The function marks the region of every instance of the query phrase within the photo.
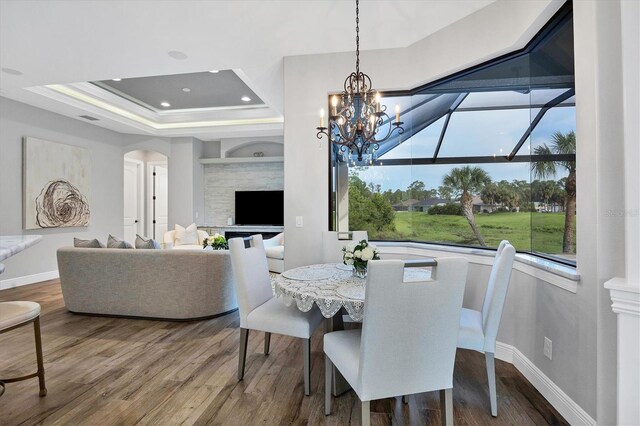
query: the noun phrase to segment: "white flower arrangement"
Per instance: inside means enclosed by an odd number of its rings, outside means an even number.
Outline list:
[[[374,244],[370,244],[365,240],[358,242],[351,242],[343,247],[343,263],[346,265],[352,265],[357,269],[361,269],[366,268],[369,260],[379,260],[379,253],[377,248]]]

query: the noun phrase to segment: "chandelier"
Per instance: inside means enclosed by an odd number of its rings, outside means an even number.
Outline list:
[[[339,145],[341,153],[356,156],[358,162],[363,162],[366,156],[372,164],[380,144],[386,140],[396,131],[400,135],[405,132],[400,119],[400,107],[396,104],[395,113],[395,119],[393,123],[386,112],[386,106],[380,103],[381,97],[380,93],[373,89],[370,77],[359,69],[359,0],[356,0],[356,71],[351,73],[344,81],[344,91],[339,95],[332,95],[328,127],[325,126],[324,109],[320,111],[320,126],[316,128],[318,132],[316,138],[321,139],[322,135],[326,135],[331,143]]]

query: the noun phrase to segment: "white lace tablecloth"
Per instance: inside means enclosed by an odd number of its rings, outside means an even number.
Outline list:
[[[345,265],[339,264],[319,264],[296,268],[285,272],[273,278],[275,296],[282,297],[286,305],[291,306],[294,302],[301,311],[306,312],[310,310],[314,303],[318,306],[323,316],[331,319],[343,306],[353,321],[362,321],[364,311],[365,295],[365,279],[355,277],[351,270],[345,270]],[[430,270],[425,268],[405,268],[404,282],[429,280],[431,274]]]

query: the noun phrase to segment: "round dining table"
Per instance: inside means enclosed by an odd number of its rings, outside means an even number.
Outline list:
[[[275,277],[273,281],[275,295],[282,298],[287,307],[294,304],[303,312],[310,311],[315,303],[325,318],[333,318],[343,307],[353,322],[361,322],[364,314],[366,278],[361,278],[354,276],[352,266],[335,263],[304,266],[288,270]],[[431,271],[428,267],[437,266],[434,259],[421,260],[407,265],[416,267],[405,267],[404,282],[414,282],[428,280],[431,276]]]

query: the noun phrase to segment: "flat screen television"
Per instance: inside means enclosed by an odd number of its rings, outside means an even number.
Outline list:
[[[235,191],[235,219],[236,225],[271,225],[280,226],[284,225],[284,191]]]

